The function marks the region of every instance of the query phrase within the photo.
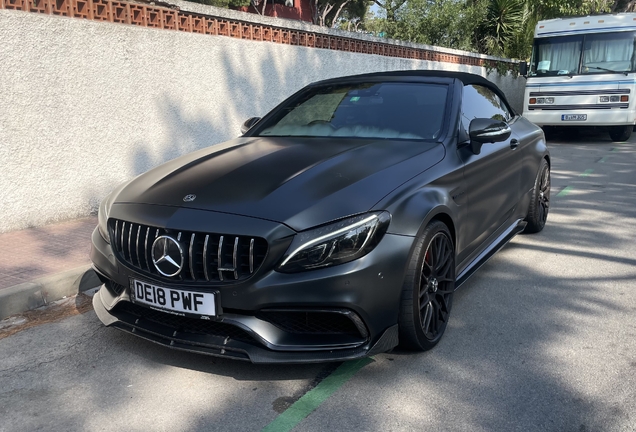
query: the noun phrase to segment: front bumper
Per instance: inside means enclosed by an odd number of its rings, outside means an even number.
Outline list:
[[[94,297],[93,302],[94,309],[98,317],[105,325],[113,327],[155,343],[179,350],[220,357],[241,360],[246,360],[256,363],[313,363],[333,361],[344,361],[368,356],[387,351],[396,346],[398,342],[397,325],[391,326],[382,333],[374,344],[367,342],[357,347],[345,349],[326,349],[310,351],[278,351],[269,349],[264,346],[240,336],[226,336],[215,334],[192,333],[185,331],[180,331],[171,325],[159,323],[150,319],[145,319],[134,313],[126,310],[110,311],[106,309],[102,295],[107,291],[102,287]],[[228,316],[223,320],[227,323],[232,321],[232,317]],[[237,334],[236,330],[229,330],[227,334]]]
[[[96,228],[92,237],[91,259],[104,284],[93,299],[94,308],[102,323],[172,348],[223,357],[247,360],[257,363],[294,363],[339,361],[363,357],[386,351],[397,345],[397,323],[401,291],[405,268],[414,238],[387,234],[373,251],[358,260],[333,267],[292,274],[277,273],[271,264],[277,257],[267,257],[266,264],[248,280],[225,284],[188,284],[172,285],[164,280],[154,280],[118,260],[110,247]],[[163,286],[171,286],[183,290],[216,292],[220,311],[218,316],[205,321],[191,317],[179,317],[134,303],[130,291],[130,282],[132,278]],[[305,332],[268,319],[268,312],[274,310],[284,313],[329,316],[346,323],[345,315],[356,328],[358,332],[318,331]]]
[[[573,126],[577,127],[586,126],[609,126],[632,125],[636,124],[636,111],[632,109],[590,110],[581,109],[571,110],[551,110],[533,109],[531,110],[526,108],[523,113],[523,117],[539,126]],[[587,114],[587,120],[583,121],[562,121],[562,114]]]

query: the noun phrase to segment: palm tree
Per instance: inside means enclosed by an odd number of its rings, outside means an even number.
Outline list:
[[[519,51],[525,40],[525,30],[529,15],[528,10],[522,0],[489,0],[487,6],[486,19],[480,30],[481,35],[479,36],[483,48],[487,54],[504,57],[515,57],[519,58]]]

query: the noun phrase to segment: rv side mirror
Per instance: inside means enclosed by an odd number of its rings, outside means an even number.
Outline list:
[[[519,64],[519,74],[522,76],[527,77],[528,70],[528,66],[526,61],[521,61]]]

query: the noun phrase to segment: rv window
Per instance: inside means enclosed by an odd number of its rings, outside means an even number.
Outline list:
[[[583,36],[568,36],[566,37],[543,38],[535,40],[529,76],[548,76],[578,74]]]
[[[634,71],[634,50],[635,38],[633,32],[624,32],[620,33],[598,34],[586,35],[585,50],[583,54],[582,68],[581,73],[586,74],[593,74],[613,72],[627,72]]]

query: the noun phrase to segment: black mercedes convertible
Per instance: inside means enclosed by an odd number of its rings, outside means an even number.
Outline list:
[[[99,224],[92,237],[91,260],[103,284],[92,302],[102,323],[171,348],[260,363],[290,363],[340,361],[386,352],[397,346],[416,351],[429,350],[439,342],[449,321],[454,291],[516,234],[541,232],[546,222],[550,200],[550,158],[542,130],[512,110],[502,92],[486,78],[471,74],[433,71],[400,71],[337,78],[308,85],[261,118],[251,118],[243,124],[241,137],[176,158],[118,187],[100,204]]]

